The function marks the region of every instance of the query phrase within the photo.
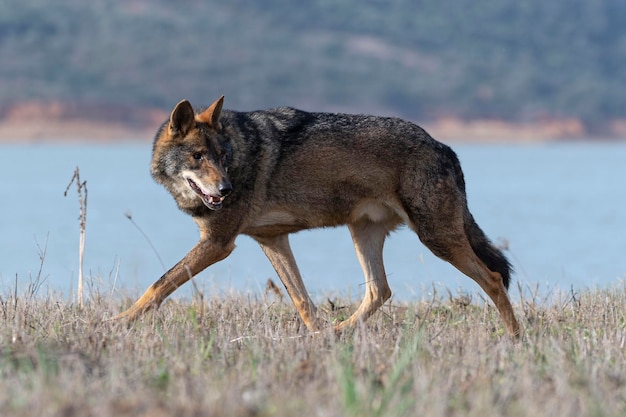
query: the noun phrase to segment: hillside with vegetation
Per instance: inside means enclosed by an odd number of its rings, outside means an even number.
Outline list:
[[[173,2],[164,0],[96,1],[58,0],[52,4],[43,0],[5,0],[0,6],[0,117],[14,115],[16,106],[26,103],[70,103],[77,118],[83,108],[119,108],[123,111],[91,111],[91,117],[129,119],[130,123],[151,123],[154,118],[135,114],[138,108],[167,111],[183,97],[205,105],[222,93],[227,96],[227,107],[244,110],[287,105],[313,110],[361,112],[397,115],[420,121],[450,118],[461,120],[485,119],[521,123],[574,119],[584,126],[583,132],[606,134],[626,128],[626,3],[622,0],[570,0],[509,2],[483,0],[444,2],[432,0],[310,2],[234,0],[227,2],[192,0]]]

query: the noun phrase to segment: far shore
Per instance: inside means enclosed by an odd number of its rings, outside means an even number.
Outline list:
[[[626,125],[616,124],[606,135],[587,132],[577,120],[555,120],[538,123],[518,123],[495,120],[473,120],[467,121],[454,118],[443,118],[434,121],[418,123],[435,138],[443,142],[496,143],[535,143],[590,140],[621,141],[626,140]],[[135,141],[140,142],[151,142],[159,126],[158,122],[147,124],[129,124],[96,120],[79,119],[61,120],[50,119],[26,120],[0,120],[0,143],[107,143]],[[162,120],[166,120],[166,114]]]

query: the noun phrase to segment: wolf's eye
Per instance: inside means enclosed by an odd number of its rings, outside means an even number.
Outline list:
[[[193,155],[192,155],[195,160],[201,160],[203,158],[203,154],[200,152],[194,152]]]

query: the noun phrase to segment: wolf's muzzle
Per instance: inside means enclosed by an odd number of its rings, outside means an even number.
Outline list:
[[[220,192],[221,196],[225,197],[229,195],[233,190],[231,183],[228,181],[224,181],[218,184],[218,191]]]

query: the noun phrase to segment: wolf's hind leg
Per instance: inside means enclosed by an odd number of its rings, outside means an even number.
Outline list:
[[[516,318],[500,273],[490,270],[478,257],[468,243],[459,248],[452,253],[452,257],[450,261],[455,267],[478,283],[480,287],[484,290],[494,303],[501,316],[507,330],[511,336],[518,337],[520,334],[520,329]]]
[[[390,229],[387,224],[380,222],[373,222],[362,218],[361,220],[348,226],[350,230],[357,255],[365,276],[366,289],[364,298],[358,309],[346,320],[336,326],[335,330],[339,331],[348,327],[352,327],[359,321],[364,321],[374,313],[385,301],[391,297],[391,292],[387,281],[383,263],[383,249],[384,241]]]
[[[436,255],[450,263],[460,271],[475,281],[484,290],[494,303],[501,316],[507,330],[514,337],[519,336],[520,329],[507,293],[506,287],[508,283],[510,266],[502,253],[489,242],[485,235],[474,222],[468,212],[464,216],[458,207],[447,211],[441,210],[427,217],[423,215],[417,222],[417,231],[421,241]],[[472,222],[468,227],[465,222]],[[439,207],[446,207],[442,203]],[[479,256],[481,252],[484,257]]]
[[[255,237],[276,271],[306,326],[310,331],[317,331],[321,329],[316,313],[316,308],[309,296],[302,279],[290,246],[287,234],[274,237]]]

